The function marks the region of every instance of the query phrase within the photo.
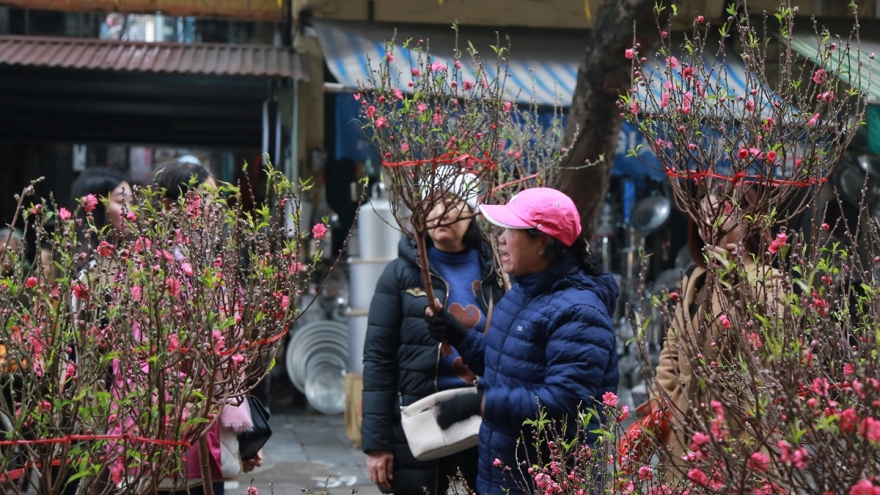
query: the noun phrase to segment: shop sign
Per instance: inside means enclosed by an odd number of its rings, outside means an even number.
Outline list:
[[[134,14],[154,14],[158,12],[171,16],[218,17],[241,20],[258,21],[285,21],[287,16],[289,0],[4,0],[3,5],[33,9],[86,12],[98,12]]]

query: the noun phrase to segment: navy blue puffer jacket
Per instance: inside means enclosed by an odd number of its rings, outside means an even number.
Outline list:
[[[517,439],[521,438],[524,420],[537,418],[539,402],[551,418],[576,418],[577,412],[596,406],[605,392],[617,392],[619,376],[614,332],[611,318],[620,290],[610,275],[588,276],[572,262],[560,262],[537,274],[520,278],[496,306],[489,332],[485,334],[471,332],[458,348],[464,360],[475,373],[481,376],[480,386],[485,388],[485,409],[480,434],[477,494],[503,495],[506,487],[512,493],[519,493],[514,479],[524,482],[517,467],[516,458],[535,460],[533,449],[517,451]],[[513,474],[506,474],[492,464],[496,458],[511,469]]]

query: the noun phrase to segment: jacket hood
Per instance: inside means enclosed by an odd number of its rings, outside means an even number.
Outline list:
[[[561,288],[565,286],[574,286],[592,291],[603,303],[609,315],[613,315],[615,312],[620,291],[619,287],[612,275],[605,273],[595,276],[587,275],[582,271],[578,271],[563,278],[554,284],[554,289]]]

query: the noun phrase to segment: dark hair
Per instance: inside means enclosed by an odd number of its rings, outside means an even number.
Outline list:
[[[689,253],[693,261],[699,266],[703,268],[707,268],[704,249],[707,245],[700,234],[700,224],[688,216],[687,239],[687,244]],[[748,225],[749,230],[746,238],[743,243],[743,247],[747,250],[749,254],[760,254],[763,242],[769,241],[770,237],[769,229],[762,229],[752,225]],[[752,186],[743,194],[742,201],[752,204],[758,199],[758,186]]]
[[[164,197],[174,202],[178,201],[180,197],[185,195],[189,190],[192,178],[195,177],[193,187],[198,187],[211,177],[211,173],[202,165],[178,160],[173,160],[159,166],[159,171],[155,174],[154,181],[155,185],[164,190]]]
[[[585,273],[586,275],[595,276],[602,274],[602,261],[598,254],[591,249],[587,240],[584,236],[577,237],[572,246],[566,246],[558,240],[535,229],[526,229],[525,232],[532,237],[547,236],[548,241],[541,256],[545,259],[563,260],[570,258],[574,260]]]
[[[109,198],[111,192],[128,179],[123,174],[115,170],[103,167],[93,167],[87,169],[80,174],[71,187],[71,198],[69,204],[69,209],[74,212],[79,206],[79,201],[85,196],[91,194],[97,197]],[[99,201],[92,213],[94,224],[100,232],[109,222],[108,213],[103,202]],[[84,219],[86,213],[80,209],[79,216]]]

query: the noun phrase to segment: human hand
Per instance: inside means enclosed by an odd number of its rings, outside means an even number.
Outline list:
[[[458,319],[441,306],[439,300],[435,299],[434,307],[440,307],[439,313],[435,311],[432,306],[427,306],[425,319],[428,325],[429,331],[432,337],[438,341],[446,341],[453,346],[457,346],[464,340],[467,335],[467,330]]]
[[[393,454],[389,451],[375,451],[367,453],[367,466],[370,480],[378,486],[387,490],[391,489],[390,483],[393,478]]]
[[[441,429],[446,429],[456,423],[466,420],[475,415],[482,415],[484,407],[484,390],[478,389],[477,393],[457,396],[446,402],[441,402],[438,406],[437,422]]]
[[[263,461],[262,454],[262,450],[261,448],[253,458],[242,461],[243,471],[244,473],[248,473],[252,471],[257,467],[261,466]]]

